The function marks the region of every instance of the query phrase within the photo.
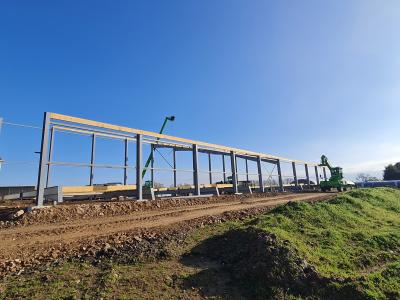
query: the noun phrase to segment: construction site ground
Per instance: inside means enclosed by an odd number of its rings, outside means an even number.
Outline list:
[[[131,256],[142,256],[158,250],[151,249],[151,244],[156,244],[172,235],[183,234],[191,228],[196,228],[209,224],[255,215],[290,201],[317,201],[331,198],[334,194],[319,193],[277,194],[265,194],[241,195],[185,199],[168,199],[138,202],[132,201],[97,202],[86,202],[61,205],[35,210],[30,213],[25,213],[13,220],[8,219],[10,215],[14,214],[22,208],[23,204],[18,207],[4,204],[0,209],[0,213],[2,220],[0,224],[0,276],[29,272],[35,267],[73,258],[86,258],[97,257],[103,254],[116,255],[121,252]]]

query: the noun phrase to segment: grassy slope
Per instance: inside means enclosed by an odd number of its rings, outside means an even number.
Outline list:
[[[289,241],[289,247],[296,248],[299,254],[315,267],[322,276],[334,279],[332,284],[337,288],[349,286],[358,290],[366,297],[400,299],[400,191],[389,189],[368,189],[351,191],[340,195],[331,201],[312,204],[300,203],[292,203],[278,208],[260,217],[243,222],[229,222],[197,229],[188,238],[184,246],[174,245],[170,251],[174,256],[165,261],[134,264],[124,264],[105,261],[97,265],[91,265],[87,263],[65,263],[36,274],[11,277],[0,283],[0,299],[21,298],[37,299],[52,298],[98,298],[169,299],[173,298],[192,299],[203,299],[207,297],[218,299],[243,299],[246,294],[234,289],[227,273],[222,267],[192,252],[193,248],[232,229],[253,226],[276,235],[279,239]],[[189,261],[182,260],[181,255],[189,253]],[[271,296],[275,298],[287,298],[291,294]]]
[[[350,279],[350,283],[367,295],[374,298],[400,297],[400,190],[384,189],[356,190],[342,194],[330,201],[315,204],[299,203],[294,203],[280,207],[272,212],[258,218],[255,226],[269,232],[274,233],[281,239],[290,241],[290,246],[296,248],[300,253],[310,264],[314,265],[322,276],[330,278]]]

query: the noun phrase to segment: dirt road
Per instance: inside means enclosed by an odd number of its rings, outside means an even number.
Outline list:
[[[86,249],[93,243],[117,236],[127,236],[141,230],[158,229],[182,222],[203,217],[220,215],[227,212],[274,206],[286,203],[290,201],[303,201],[322,200],[333,196],[321,193],[311,193],[309,194],[292,194],[263,198],[251,198],[196,205],[188,207],[175,207],[170,209],[143,211],[133,211],[127,215],[107,216],[88,219],[74,220],[49,224],[36,224],[25,226],[19,226],[0,230],[0,266],[14,268],[16,263],[9,263],[15,261],[22,264],[26,261],[42,260],[47,256],[55,258],[69,256],[72,250]],[[118,244],[124,241],[118,240]]]

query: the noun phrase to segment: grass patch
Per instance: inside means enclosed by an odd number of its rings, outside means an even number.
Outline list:
[[[255,227],[276,235],[279,239],[289,241],[289,247],[296,249],[309,263],[315,267],[321,276],[341,281],[348,281],[366,296],[374,298],[386,298],[400,297],[400,276],[399,272],[400,258],[400,191],[387,188],[378,188],[376,189],[360,189],[341,194],[329,201],[314,204],[302,203],[291,203],[280,207],[248,223]]]

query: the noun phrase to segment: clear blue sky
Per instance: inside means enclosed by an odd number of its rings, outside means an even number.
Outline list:
[[[169,134],[305,160],[318,161],[321,154],[325,154],[336,164],[342,165],[350,176],[364,171],[378,176],[386,163],[400,161],[399,121],[400,95],[400,1],[254,1],[0,1],[0,114],[6,121],[39,125],[45,110],[156,131],[166,114],[175,114],[178,120],[167,129]],[[34,129],[18,129],[4,125],[0,135],[0,156],[9,161],[34,161],[38,158],[32,152],[39,150],[39,134]],[[36,165],[25,166],[9,164],[0,171],[0,185],[34,182]]]

